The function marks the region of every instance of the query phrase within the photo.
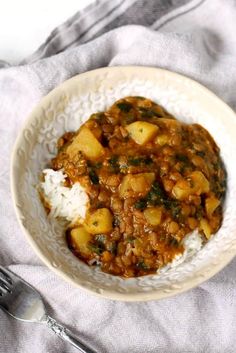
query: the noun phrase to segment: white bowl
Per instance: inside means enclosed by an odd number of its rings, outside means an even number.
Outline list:
[[[178,74],[161,69],[144,67],[112,67],[91,71],[77,76],[65,82],[48,94],[33,111],[24,126],[17,139],[13,153],[11,171],[12,193],[18,219],[27,238],[36,253],[48,267],[64,279],[79,287],[87,290],[94,294],[116,300],[139,301],[158,299],[174,295],[189,289],[208,279],[224,267],[233,257],[236,253],[236,212],[235,208],[236,192],[236,116],[230,108],[206,88],[190,79]],[[104,110],[118,99],[129,95],[147,97],[162,105],[179,119],[191,123],[195,122],[201,124],[211,133],[219,147],[228,173],[226,198],[224,206],[224,218],[221,228],[213,238],[190,260],[159,275],[148,275],[143,277],[124,279],[103,273],[97,268],[89,267],[77,259],[68,249],[65,240],[62,227],[55,221],[48,218],[43,207],[36,189],[40,174],[50,160],[56,153],[56,141],[65,131],[76,130],[92,113]]]

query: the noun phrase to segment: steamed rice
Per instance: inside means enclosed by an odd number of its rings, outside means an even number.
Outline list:
[[[55,171],[51,169],[47,169],[43,170],[44,181],[40,183],[40,189],[46,202],[50,205],[50,215],[54,217],[60,217],[64,218],[69,221],[74,222],[79,218],[84,219],[86,214],[87,207],[89,200],[88,196],[83,187],[78,182],[74,184],[71,188],[64,186],[66,175],[61,171]]]
[[[196,229],[193,232],[186,235],[183,241],[184,251],[182,254],[178,255],[169,263],[165,266],[159,271],[157,272],[161,273],[165,272],[170,269],[178,266],[184,262],[185,262],[191,259],[202,247],[202,240],[201,236]]]

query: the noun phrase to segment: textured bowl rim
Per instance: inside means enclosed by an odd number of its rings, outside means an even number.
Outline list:
[[[111,71],[129,71],[134,73],[141,70],[155,73],[159,72],[169,76],[174,80],[182,78],[181,79],[194,85],[199,93],[218,104],[220,104],[227,114],[232,116],[235,120],[236,116],[233,110],[216,95],[201,84],[190,78],[178,73],[164,69],[154,67],[136,66],[117,66],[113,67],[105,67],[89,71],[76,75],[60,84],[40,100],[26,119],[17,137],[12,150],[10,166],[10,178],[11,194],[17,219],[24,234],[27,240],[37,255],[47,267],[48,267],[55,273],[66,281],[86,291],[95,296],[113,300],[132,302],[156,300],[162,299],[182,293],[195,287],[209,279],[225,267],[233,259],[236,254],[236,248],[232,252],[225,254],[217,265],[212,266],[207,270],[207,274],[204,274],[204,278],[199,277],[194,279],[189,279],[185,282],[183,284],[181,288],[172,289],[170,293],[162,291],[163,292],[132,293],[122,293],[107,289],[103,289],[102,293],[97,292],[80,284],[79,280],[74,280],[61,269],[53,267],[51,263],[39,248],[28,230],[24,226],[21,221],[22,214],[20,209],[17,205],[18,198],[17,183],[17,177],[14,172],[14,165],[17,160],[17,155],[16,151],[21,144],[22,137],[22,133],[30,123],[34,121],[37,112],[39,112],[41,105],[44,105],[59,94],[62,88],[64,90],[73,82],[81,78],[85,79],[100,73]]]

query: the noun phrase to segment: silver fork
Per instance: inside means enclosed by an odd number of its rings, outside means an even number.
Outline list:
[[[87,347],[82,343],[67,329],[57,322],[46,313],[45,307],[42,299],[40,295],[33,287],[9,270],[0,266],[0,308],[16,319],[24,321],[46,324],[50,329],[62,339],[68,342],[78,349],[81,353],[96,353],[96,352]]]

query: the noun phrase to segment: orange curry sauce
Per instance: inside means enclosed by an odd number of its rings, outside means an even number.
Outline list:
[[[67,177],[67,187],[79,181],[89,196],[90,204],[85,221],[81,221],[69,226],[66,232],[69,247],[76,256],[88,264],[99,264],[104,272],[125,277],[140,276],[156,272],[184,250],[182,242],[186,235],[196,229],[201,233],[203,241],[207,241],[220,227],[222,220],[222,207],[226,186],[226,174],[219,153],[219,149],[210,134],[201,126],[197,124],[188,125],[177,120],[162,107],[148,99],[141,97],[127,97],[114,103],[107,111],[93,114],[77,132],[67,132],[58,140],[58,154],[52,161],[52,169],[57,170],[63,169]]]

